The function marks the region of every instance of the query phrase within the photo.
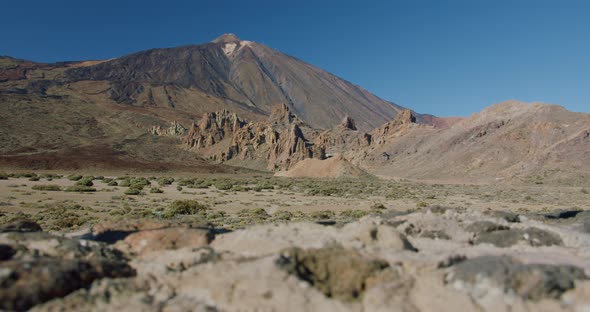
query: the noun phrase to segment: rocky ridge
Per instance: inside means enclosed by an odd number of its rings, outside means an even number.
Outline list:
[[[316,147],[306,139],[303,128],[309,132],[314,132],[291,112],[285,104],[280,104],[273,109],[268,122],[248,122],[242,119],[236,114],[226,110],[205,114],[198,122],[193,125],[183,140],[186,147],[211,160],[220,162],[252,160],[256,161],[267,169],[286,169],[301,160],[311,158],[323,159],[325,155],[323,149]]]

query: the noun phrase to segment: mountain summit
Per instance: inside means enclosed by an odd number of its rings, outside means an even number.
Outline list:
[[[242,41],[241,39],[234,34],[232,33],[226,33],[217,38],[212,41],[212,43],[238,43]]]
[[[182,113],[199,115],[224,108],[256,120],[265,120],[276,104],[284,103],[308,125],[318,128],[330,128],[339,124],[343,117],[348,115],[356,121],[358,128],[367,131],[389,121],[404,108],[381,99],[361,88],[314,66],[255,42],[244,41],[233,34],[225,34],[211,42],[200,45],[191,45],[165,49],[153,49],[132,54],[91,66],[73,68],[65,72],[66,82],[99,81],[108,85],[105,95],[117,103],[143,107],[171,107]]]

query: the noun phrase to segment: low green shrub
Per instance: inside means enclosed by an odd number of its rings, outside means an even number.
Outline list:
[[[78,181],[82,179],[84,177],[81,175],[69,175],[67,178],[72,181]]]
[[[352,210],[348,209],[350,210],[345,210],[339,213],[339,215],[340,217],[356,219],[362,218],[362,217],[367,215],[368,213],[367,211],[357,210]]]
[[[159,188],[155,187],[153,187],[150,189],[150,193],[163,193],[163,190]]]
[[[89,187],[94,185],[91,177],[85,177],[77,181],[75,185],[83,186],[87,186]]]
[[[160,177],[162,178],[158,179],[158,184],[162,186],[169,185],[171,185],[175,180],[174,178],[168,177]]]
[[[32,186],[33,191],[34,190],[43,191],[60,191],[63,189],[58,185],[49,184],[47,185],[36,185]]]
[[[171,218],[177,215],[198,215],[205,216],[206,210],[207,212],[208,207],[202,204],[195,200],[176,200],[171,203],[169,207],[164,210],[161,217],[167,218]]]
[[[321,211],[317,211],[310,214],[311,217],[315,219],[324,220],[334,219],[335,215],[334,211],[327,210],[323,210]]]
[[[68,187],[63,191],[68,192],[95,192],[96,190],[95,188],[88,186],[79,185],[75,185],[73,186]]]
[[[142,190],[137,188],[131,187],[130,187],[123,193],[126,195],[140,195],[142,191]]]
[[[219,181],[214,184],[214,186],[219,190],[230,190],[233,186],[233,184],[231,182],[227,181]]]

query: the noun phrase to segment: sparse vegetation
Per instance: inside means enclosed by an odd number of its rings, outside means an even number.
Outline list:
[[[142,191],[143,190],[134,187],[130,187],[123,193],[126,195],[141,195]]]
[[[81,175],[69,175],[67,178],[71,181],[78,181],[82,179],[84,177]]]
[[[204,216],[208,208],[208,207],[202,204],[195,200],[177,200],[172,202],[168,208],[166,208],[162,214],[162,217],[167,218],[171,218],[178,215],[200,215]]]
[[[163,177],[159,179],[158,180],[158,184],[161,186],[171,185],[175,180],[174,178],[168,177]]]
[[[75,185],[82,186],[87,186],[89,187],[94,185],[93,182],[92,177],[85,177],[83,178],[78,180]]]
[[[67,192],[96,192],[96,189],[92,187],[88,186],[78,185],[73,185],[75,186],[70,186],[65,189],[64,191]]]
[[[339,213],[339,215],[340,217],[353,219],[358,219],[369,214],[369,212],[368,211],[358,210],[345,210]]]
[[[219,190],[228,190],[232,189],[233,185],[231,182],[227,181],[220,181],[218,182],[217,182],[213,185]]]
[[[63,189],[58,185],[48,184],[50,185],[36,185],[32,186],[33,191],[34,190],[43,191],[60,191]]]

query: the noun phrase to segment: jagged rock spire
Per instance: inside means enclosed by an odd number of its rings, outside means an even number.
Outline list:
[[[342,127],[346,129],[353,130],[357,130],[356,124],[354,120],[350,117],[348,116],[349,115],[345,116],[340,125]]]
[[[273,124],[290,124],[297,121],[298,122],[300,121],[298,117],[290,111],[289,107],[285,103],[281,103],[271,108],[271,113],[269,118],[269,122]]]

